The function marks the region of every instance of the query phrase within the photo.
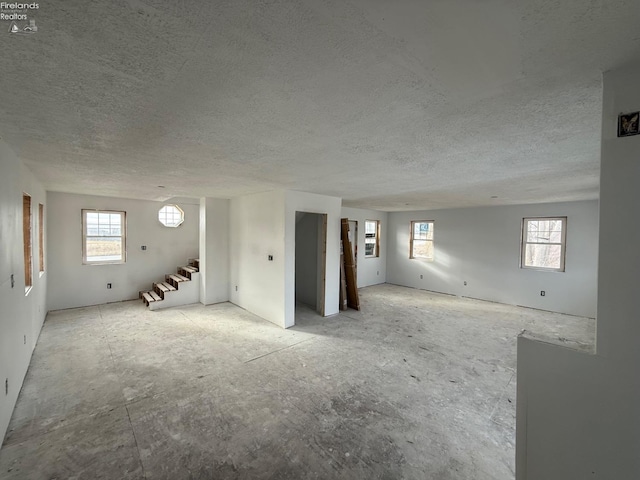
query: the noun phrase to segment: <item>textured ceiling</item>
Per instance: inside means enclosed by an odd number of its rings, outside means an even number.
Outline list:
[[[276,189],[291,189],[342,197],[345,205],[392,211],[481,205],[593,199],[598,197],[600,141],[601,72],[640,60],[640,5],[637,0],[282,0],[176,1],[158,0],[98,1],[46,0],[37,12],[38,32],[29,36],[1,33],[0,134],[49,190],[150,199],[209,196],[223,198]]]

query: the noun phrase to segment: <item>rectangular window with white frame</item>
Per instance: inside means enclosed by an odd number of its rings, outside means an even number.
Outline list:
[[[521,259],[520,264],[521,268],[527,268],[543,270],[563,272],[565,268],[566,234],[567,224],[567,217],[536,217],[534,218],[524,218],[522,226]]]
[[[410,259],[420,259],[432,261],[434,260],[434,221],[426,221],[411,221],[410,246]]]
[[[83,264],[88,265],[113,264],[125,263],[126,259],[126,211],[82,210],[83,238]]]
[[[365,258],[372,258],[379,257],[379,245],[380,223],[378,220],[365,220]]]

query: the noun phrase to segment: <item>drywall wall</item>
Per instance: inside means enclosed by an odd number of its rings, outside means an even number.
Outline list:
[[[417,288],[582,316],[596,317],[596,302],[598,205],[596,201],[489,207],[389,213],[388,219],[389,229],[387,240],[387,282]],[[537,216],[567,216],[566,259],[565,272],[553,272],[519,268],[522,218]],[[434,220],[435,261],[409,259],[410,222],[414,220]],[[545,290],[545,297],[539,294]]]
[[[269,192],[230,199],[230,301],[235,304],[277,325],[285,327],[285,296],[284,292],[285,278],[284,274],[285,256],[284,240],[285,236],[284,218],[285,204],[285,192],[281,191]],[[270,254],[274,260],[269,260]]]
[[[284,244],[285,260],[285,276],[284,280],[285,296],[285,328],[295,325],[295,230],[296,212],[303,212],[323,214],[327,214],[325,281],[324,287],[325,293],[324,315],[328,316],[338,313],[339,307],[340,267],[340,232],[341,202],[340,198],[287,190],[285,194],[285,240]]]
[[[327,226],[325,292],[324,315],[331,315],[338,312],[339,281],[339,232],[341,199],[300,192],[275,191],[230,199],[230,301],[261,317],[285,328],[295,325],[295,232],[296,212],[327,214]]]
[[[640,192],[637,185],[640,178],[640,136],[616,138],[618,113],[640,111],[640,65],[633,68],[604,74],[600,195],[597,328],[596,355],[587,355],[524,337],[518,339],[516,471],[518,480],[611,479],[640,479],[640,416],[637,409],[640,404],[640,352],[638,348],[640,299],[637,275],[640,262],[640,225],[637,221]]]
[[[388,220],[388,213],[379,211],[342,207],[342,218],[347,218],[358,222],[357,257],[357,286],[360,288],[386,282],[387,256]],[[380,252],[379,257],[365,257],[365,220],[378,220],[380,223]]]
[[[315,309],[317,306],[318,282],[318,236],[319,232],[318,225],[318,215],[301,212],[296,212],[295,241],[295,286],[296,302],[301,302]]]
[[[608,359],[571,350],[564,347],[520,337],[518,341],[517,392],[516,480],[556,480],[593,478],[599,480],[640,478],[637,454],[639,448],[637,411],[638,395],[633,393],[637,381],[627,368],[619,369]]]
[[[49,213],[48,234],[50,278],[47,300],[49,310],[69,308],[138,298],[138,291],[151,289],[153,282],[163,281],[165,274],[175,272],[177,267],[185,264],[189,258],[198,257],[199,239],[199,199],[192,199],[192,203],[168,201],[164,202],[144,201],[109,197],[78,195],[54,192],[48,192]],[[127,234],[127,259],[125,264],[105,265],[82,265],[82,209],[122,210],[126,212]],[[158,211],[166,203],[176,203],[185,213],[185,221],[177,228],[164,227],[158,220]],[[112,288],[107,290],[107,283],[112,283]],[[144,245],[148,248],[144,251],[140,248]]]
[[[1,247],[0,252],[0,436],[4,438],[8,425],[47,311],[46,304],[46,291],[49,272],[48,266],[49,252],[46,246],[46,230],[49,207],[44,189],[27,168],[4,142],[0,140],[0,232]],[[32,287],[26,294],[25,289],[25,274],[22,220],[22,198],[24,192],[31,196],[32,208],[31,236],[32,242]],[[38,204],[44,205],[44,240],[45,268],[43,272],[39,272],[39,235]]]
[[[230,203],[227,199],[200,198],[199,254],[201,279],[200,288],[200,302],[206,305],[229,300],[229,215]]]

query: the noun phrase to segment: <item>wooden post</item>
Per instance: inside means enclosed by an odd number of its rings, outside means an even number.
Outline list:
[[[347,295],[347,302],[349,307],[360,311],[359,299],[356,278],[355,264],[349,236],[349,225],[347,217],[346,218],[341,219],[341,233],[342,237],[345,272]]]

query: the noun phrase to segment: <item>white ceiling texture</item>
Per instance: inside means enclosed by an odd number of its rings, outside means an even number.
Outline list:
[[[118,0],[42,0],[37,14],[38,32],[29,36],[0,33],[0,134],[49,190],[159,200],[177,196],[226,198],[277,189],[290,189],[342,197],[345,205],[390,211],[453,207],[598,199],[601,111],[601,73],[640,60],[640,2],[636,0]]]

